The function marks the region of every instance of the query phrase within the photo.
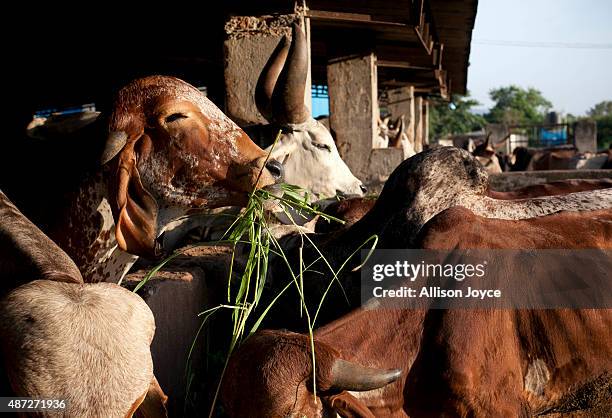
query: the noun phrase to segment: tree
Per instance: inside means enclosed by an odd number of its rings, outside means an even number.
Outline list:
[[[480,105],[479,101],[469,98],[469,92],[466,96],[454,95],[450,103],[442,100],[432,102],[430,109],[430,130],[433,138],[439,138],[451,134],[456,134],[465,133],[483,128],[486,122],[484,118],[480,115],[473,113],[472,107]]]
[[[492,123],[503,123],[508,125],[527,124],[538,124],[543,123],[546,114],[552,105],[547,99],[542,96],[541,92],[533,88],[524,89],[514,85],[494,89],[489,92],[490,98],[496,103],[485,116],[486,120]]]
[[[590,109],[587,113],[589,117],[596,118],[608,116],[612,116],[612,101],[603,101],[598,103]]]
[[[612,146],[612,101],[602,101],[602,102],[595,104],[587,113],[590,119],[594,120],[597,124],[597,140],[599,148],[607,148]]]
[[[612,146],[612,114],[598,117],[595,120],[597,124],[597,140],[599,148],[606,149]]]

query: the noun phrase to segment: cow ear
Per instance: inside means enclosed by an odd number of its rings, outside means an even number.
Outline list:
[[[346,418],[375,418],[375,416],[364,403],[359,400],[349,393],[345,391],[342,393],[328,397],[327,401],[332,410],[341,417]]]
[[[157,255],[155,244],[158,211],[156,199],[143,187],[137,165],[137,157],[134,147],[141,137],[133,141],[128,141],[120,154],[118,163],[117,172],[116,206],[118,213],[115,235],[119,246],[122,250],[132,254],[151,258]]]

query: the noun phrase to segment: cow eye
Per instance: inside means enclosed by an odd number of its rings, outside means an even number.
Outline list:
[[[330,146],[326,144],[316,143],[313,142],[313,145],[317,148],[331,152],[331,148]]]
[[[185,114],[181,113],[173,113],[165,118],[166,123],[170,123],[180,119],[188,118],[187,117]]]

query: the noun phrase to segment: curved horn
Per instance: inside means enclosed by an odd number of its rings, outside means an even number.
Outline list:
[[[102,155],[100,159],[101,164],[104,165],[116,156],[123,148],[127,142],[128,136],[126,132],[120,131],[116,131],[114,132],[110,132],[107,138]]]
[[[394,142],[395,144],[399,144],[401,142],[401,138],[404,131],[404,117],[402,114],[398,119],[396,123],[396,134],[394,138]]]
[[[398,379],[402,373],[401,369],[393,369],[385,370],[373,368],[369,368],[341,359],[336,359],[332,367],[331,381],[332,381],[331,389],[339,390],[358,391],[365,391],[380,388]]]
[[[272,99],[272,107],[275,120],[280,123],[303,123],[310,117],[310,113],[304,102],[305,88],[308,69],[308,55],[306,38],[300,27],[295,22],[292,27],[292,40],[286,63],[279,77],[273,92]]]
[[[486,137],[486,139],[484,143],[485,148],[487,148],[488,149],[490,145],[491,132],[489,132]]]
[[[285,35],[275,49],[263,69],[257,83],[255,93],[255,102],[258,110],[270,123],[273,119],[271,104],[271,100],[274,88],[285,63],[289,49],[289,40]]]

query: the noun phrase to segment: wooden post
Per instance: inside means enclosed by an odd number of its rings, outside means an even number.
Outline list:
[[[423,123],[423,144],[428,146],[429,142],[429,101],[424,99],[423,102],[423,115],[422,119]]]
[[[369,159],[377,129],[377,82],[376,59],[373,53],[356,58],[341,58],[330,62],[327,67],[327,72],[330,112],[330,120],[331,130],[335,133],[337,146],[341,156],[355,176],[363,180],[368,176]]]
[[[419,96],[415,100],[415,125],[415,137],[414,148],[417,153],[423,151],[423,98]]]

